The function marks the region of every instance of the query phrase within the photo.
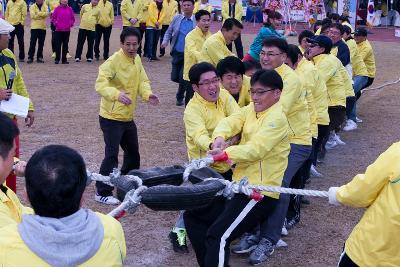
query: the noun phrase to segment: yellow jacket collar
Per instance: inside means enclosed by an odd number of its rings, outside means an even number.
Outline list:
[[[197,102],[198,102],[202,105],[209,107],[214,107],[218,105],[221,101],[221,99],[220,95],[217,101],[218,102],[210,102],[206,100],[202,97],[196,92],[195,91],[194,97],[196,101]]]
[[[135,58],[132,58],[126,55],[122,49],[121,47],[120,50],[118,52],[122,60],[127,61],[125,62],[133,64],[135,63],[135,59],[138,55],[137,54]]]
[[[282,65],[276,68],[275,67],[275,71],[277,71],[280,76],[284,76],[282,75],[287,72],[288,68],[290,69],[289,65],[288,67],[284,62]]]
[[[217,39],[221,40],[225,45],[227,44],[225,39],[221,31],[218,31],[216,34]]]
[[[324,59],[329,54],[320,54],[318,55],[314,57],[313,57],[312,61],[315,63],[318,63]]]

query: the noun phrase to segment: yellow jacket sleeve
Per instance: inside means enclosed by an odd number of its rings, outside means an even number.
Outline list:
[[[118,89],[110,85],[110,81],[114,78],[116,72],[111,70],[112,66],[107,61],[99,67],[99,72],[98,77],[95,84],[95,88],[98,93],[107,100],[110,101],[117,101],[119,96],[120,92]]]
[[[298,80],[285,79],[283,85],[284,83],[284,88],[281,95],[280,100],[282,104],[283,110],[286,115],[289,114],[293,107],[295,102],[297,101],[299,97],[299,93],[301,90],[302,85],[299,78]]]
[[[80,19],[82,19],[83,15],[86,11],[86,5],[82,6],[82,7],[80,11]]]
[[[194,64],[201,61],[202,57],[201,56],[201,51],[198,51],[197,48],[196,43],[196,39],[192,38],[185,38],[185,49],[186,51],[190,51],[190,54],[196,59],[196,63],[195,61]]]
[[[202,151],[207,151],[210,149],[209,147],[212,142],[209,134],[207,130],[206,124],[203,118],[198,114],[197,113],[195,109],[192,109],[193,112],[185,112],[184,115],[184,121],[186,132],[187,137],[191,138],[194,142],[196,146],[200,147]]]
[[[354,207],[369,207],[377,197],[384,186],[390,182],[395,182],[400,178],[394,175],[400,173],[399,156],[400,143],[395,143],[382,154],[378,158],[373,164],[369,165],[365,173],[356,175],[349,183],[340,187],[337,192],[336,195],[338,201],[343,204]]]
[[[111,7],[110,12],[111,23],[113,26],[114,22],[114,9],[112,8]]]
[[[135,64],[138,64],[138,66],[140,73],[140,79],[139,83],[140,83],[138,90],[138,93],[142,99],[142,100],[147,102],[149,99],[149,97],[152,93],[151,89],[150,82],[142,64],[140,60],[139,58],[139,60],[135,60]]]
[[[220,121],[214,131],[212,135],[212,140],[213,140],[218,137],[222,137],[226,140],[240,133],[241,133],[244,124],[246,119],[246,115],[245,108],[241,109],[240,109],[236,112]]]
[[[128,5],[127,1],[129,0],[124,0],[121,2],[121,6],[120,9],[121,15],[124,19],[129,20],[131,18],[128,13],[128,8],[127,3]]]
[[[29,110],[30,111],[34,111],[34,107],[29,95],[20,70],[18,66],[16,66],[16,72],[17,74],[14,80],[13,88],[13,92],[21,96],[22,96],[26,97],[30,99]]]

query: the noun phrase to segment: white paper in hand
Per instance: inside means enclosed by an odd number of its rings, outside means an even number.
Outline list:
[[[3,112],[13,114],[21,117],[26,118],[28,113],[29,107],[29,98],[24,97],[13,93],[11,97],[8,101],[2,100],[4,101],[0,101],[0,112]]]

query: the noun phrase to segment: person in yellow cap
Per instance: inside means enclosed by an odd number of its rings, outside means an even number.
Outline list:
[[[233,18],[239,21],[240,23],[242,20],[243,14],[243,10],[242,1],[240,0],[228,0],[222,2],[221,12],[222,16],[223,22],[228,18]],[[243,52],[243,47],[240,33],[239,35],[234,41],[235,45],[236,53],[239,59],[242,59],[244,55]],[[232,44],[231,42],[228,46],[229,50],[232,51]]]
[[[6,21],[0,18],[0,66],[3,70],[0,74],[0,101],[4,101],[12,97],[12,93],[19,95],[29,98],[29,94],[25,85],[22,75],[21,71],[18,66],[16,58],[12,51],[7,48],[10,37],[9,34],[15,29],[12,25]],[[34,120],[34,108],[31,100],[30,102],[29,109],[26,119],[25,117],[25,125],[29,127],[33,124]],[[15,175],[10,175],[7,179],[7,185],[16,193],[16,179]],[[16,141],[15,157],[19,157],[19,139],[17,136]],[[7,115],[17,124],[17,116],[10,114]],[[15,76],[11,84],[10,79],[13,74]]]
[[[208,62],[215,66],[217,65],[220,60],[228,56],[234,56],[234,54],[228,49],[227,45],[232,43],[236,38],[238,38],[243,28],[241,22],[233,18],[229,18],[224,21],[221,30],[211,36],[204,42],[201,54],[202,61]]]
[[[84,44],[87,38],[87,51],[86,56],[87,62],[93,62],[93,48],[95,36],[96,35],[95,28],[100,16],[100,11],[98,5],[99,0],[91,0],[90,4],[83,5],[80,11],[80,19],[81,19],[79,28],[75,58],[76,63],[81,61],[81,56]]]
[[[113,23],[114,25],[114,11],[113,4],[108,0],[99,0],[98,6],[99,10],[99,15],[97,23],[95,27],[95,34],[94,55],[97,61],[100,57],[100,48],[99,48],[102,36],[103,36],[103,51],[104,49],[103,56],[104,60],[108,59],[109,55],[109,44]]]
[[[36,0],[36,2],[30,6],[31,26],[31,30],[30,45],[28,53],[28,59],[27,63],[29,64],[33,62],[35,51],[36,46],[36,42],[38,43],[37,58],[37,63],[44,63],[43,58],[43,50],[46,34],[46,20],[49,15],[48,9],[43,0]]]
[[[14,53],[14,43],[15,35],[17,36],[19,49],[19,62],[23,62],[25,58],[24,39],[24,25],[27,13],[27,6],[25,0],[11,0],[7,2],[5,16],[5,20],[15,27],[15,30],[10,33],[10,39],[8,47]]]
[[[337,267],[362,266],[370,267],[377,266],[398,266],[400,262],[399,245],[400,245],[398,235],[400,228],[400,207],[398,204],[400,201],[400,170],[399,166],[400,154],[400,142],[395,142],[375,160],[375,162],[368,166],[365,172],[358,174],[348,183],[339,187],[331,187],[328,192],[330,204],[350,206],[356,208],[366,208],[364,214],[347,239],[342,253]]]

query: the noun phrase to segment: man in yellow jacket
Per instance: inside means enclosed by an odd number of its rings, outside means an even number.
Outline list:
[[[107,60],[109,56],[109,44],[112,27],[114,23],[114,10],[113,5],[110,1],[106,0],[100,0],[98,4],[99,12],[98,20],[95,29],[94,55],[97,61],[99,60],[100,56],[100,48],[99,48],[102,36],[103,36],[103,60]]]
[[[250,102],[250,77],[244,75],[245,71],[244,63],[238,58],[234,56],[228,56],[220,61],[217,65],[217,73],[220,78],[221,82],[221,89],[227,90],[234,98],[240,107],[247,106]]]
[[[100,17],[100,11],[98,5],[99,0],[90,0],[92,1],[88,4],[83,5],[80,11],[80,19],[81,19],[79,28],[75,58],[76,63],[81,61],[81,56],[84,44],[87,38],[87,45],[88,43],[86,56],[87,62],[93,62],[93,48],[95,37],[95,28],[98,21]]]
[[[202,60],[210,63],[216,66],[220,60],[228,56],[234,56],[234,54],[228,49],[227,45],[231,44],[236,38],[238,38],[244,26],[237,20],[233,18],[229,18],[224,21],[221,30],[211,36],[204,42],[203,47],[201,53]]]
[[[278,186],[282,183],[282,177],[287,165],[287,159],[290,149],[288,137],[288,123],[279,99],[283,85],[283,81],[277,72],[273,70],[260,70],[255,73],[251,80],[251,91],[252,103],[222,120],[215,129],[212,135],[213,144],[211,153],[215,161],[225,161],[236,165],[233,172],[233,180],[237,182],[244,177],[248,177],[248,183],[255,185]],[[261,199],[255,200],[243,194],[235,194],[231,200],[222,200],[213,206],[185,213],[184,217],[189,237],[194,248],[199,266],[229,266],[229,259],[230,243],[242,234],[253,229],[258,224],[270,217],[278,202],[279,194],[273,193],[264,193]],[[238,134],[241,136],[239,144],[227,147],[226,140]]]
[[[128,27],[122,30],[120,37],[120,41],[121,49],[115,53],[104,63],[99,68],[99,73],[96,82],[95,87],[101,98],[99,118],[100,126],[103,133],[105,144],[105,156],[102,162],[99,173],[103,175],[109,175],[113,169],[118,167],[118,159],[119,145],[124,151],[124,158],[121,171],[124,175],[131,170],[140,168],[140,157],[138,143],[137,129],[134,121],[136,108],[137,97],[139,96],[145,101],[153,105],[157,105],[159,101],[158,97],[151,92],[150,83],[137,52],[140,41],[140,32],[133,27]],[[96,182],[96,186],[97,190],[95,200],[101,203],[114,205],[120,202],[111,195],[114,188],[100,182]]]
[[[195,64],[201,62],[201,50],[205,40],[211,36],[211,32],[209,31],[211,18],[211,14],[205,10],[200,10],[195,14],[195,18],[197,23],[196,27],[191,31],[189,32],[185,38],[184,56],[183,79],[184,85],[186,91],[185,98],[185,105],[187,105],[189,101],[193,96],[194,92],[190,83],[188,74],[191,67]]]
[[[242,1],[240,0],[228,0],[222,2],[222,6],[221,10],[222,16],[223,21],[224,21],[229,18],[234,18],[239,21],[242,21],[243,14],[243,10]],[[239,59],[243,59],[243,47],[240,33],[239,36],[234,40],[236,52]],[[231,42],[228,46],[229,50],[232,51],[232,44]]]
[[[36,42],[38,43],[37,58],[37,63],[44,63],[43,58],[43,49],[45,40],[46,32],[46,20],[49,15],[48,9],[43,0],[37,0],[34,4],[30,6],[31,26],[31,30],[30,45],[28,53],[28,59],[27,63],[29,64],[33,62],[35,51],[36,46]]]
[[[354,36],[354,38],[356,42],[361,56],[366,66],[368,74],[368,82],[365,88],[370,86],[373,82],[376,74],[376,67],[374,54],[373,49],[370,43],[367,38],[368,34],[367,30],[364,28],[359,28],[355,31]]]
[[[5,14],[5,20],[15,27],[14,31],[10,33],[10,39],[8,48],[14,52],[14,43],[15,35],[17,36],[19,48],[19,61],[23,62],[25,58],[24,41],[24,25],[27,13],[27,6],[25,0],[11,0],[7,2]]]
[[[144,2],[148,0],[122,0],[120,9],[121,11],[121,15],[123,24],[123,28],[129,27],[132,26],[138,29],[141,34],[141,39],[142,40],[145,30],[145,26],[143,29],[140,25],[141,22],[145,21],[144,15],[144,11],[145,7]],[[138,51],[139,56],[143,55],[142,54],[142,41],[141,41],[139,46]],[[146,9],[147,11],[147,6]]]
[[[352,266],[364,266],[368,267],[379,266],[398,266],[400,261],[398,232],[400,231],[400,208],[398,204],[400,200],[400,166],[398,163],[400,159],[400,141],[392,145],[384,152],[379,156],[375,162],[368,166],[365,173],[356,175],[350,182],[340,187],[331,187],[329,190],[329,203],[338,205],[339,204],[359,208],[367,208],[359,223],[355,226],[352,232],[346,241],[345,246],[338,265],[339,267]]]
[[[0,229],[0,266],[7,266],[123,266],[126,256],[126,248],[124,234],[121,224],[110,216],[94,212],[88,209],[81,208],[82,198],[87,182],[86,167],[82,157],[73,149],[59,145],[49,145],[35,152],[28,162],[25,171],[27,196],[36,214],[23,214],[20,224],[10,224]]]
[[[175,15],[177,14],[178,10],[178,5],[176,0],[164,0],[163,3],[163,7],[165,10],[165,17],[163,21],[160,36],[160,57],[163,57],[165,54],[165,48],[161,46],[163,42],[164,36],[167,30]]]

